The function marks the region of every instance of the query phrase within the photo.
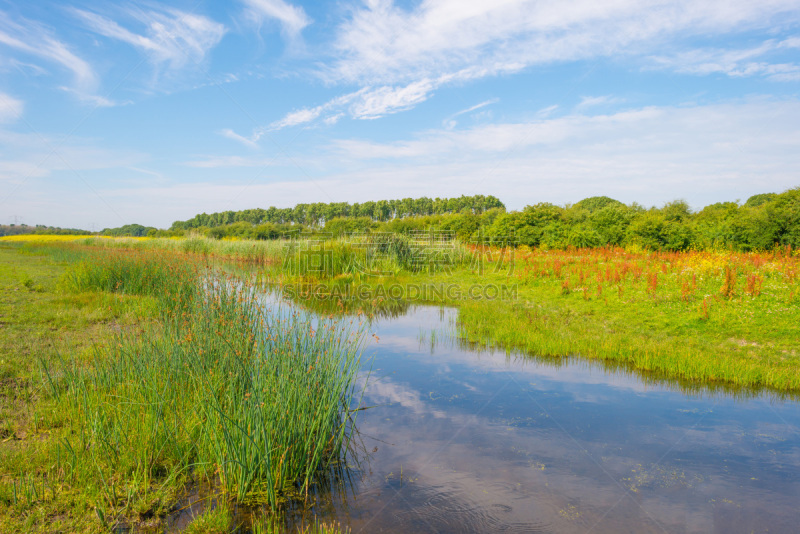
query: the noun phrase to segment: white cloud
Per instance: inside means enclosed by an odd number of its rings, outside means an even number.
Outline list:
[[[302,8],[287,3],[282,0],[241,0],[247,5],[247,12],[250,18],[260,25],[267,19],[278,19],[284,32],[290,36],[295,36],[301,32],[301,30],[311,23],[311,20]]]
[[[573,202],[594,194],[614,196],[622,201],[658,204],[683,196],[696,206],[725,199],[745,198],[757,192],[781,191],[798,185],[796,171],[800,166],[800,100],[753,100],[707,106],[683,107],[650,107],[603,115],[580,114],[515,123],[485,125],[458,131],[438,130],[424,132],[413,138],[395,143],[380,143],[358,140],[340,140],[332,144],[333,160],[344,166],[365,169],[362,173],[349,175],[348,189],[355,200],[361,189],[382,192],[383,196],[445,195],[485,193],[497,195],[515,209],[542,199],[558,203]]]
[[[373,119],[412,108],[417,104],[427,100],[436,84],[427,78],[402,87],[380,87],[363,93],[358,101],[352,105],[350,111],[353,117],[359,119]]]
[[[499,100],[498,98],[494,98],[482,102],[465,109],[457,112],[451,115],[450,118],[452,118],[475,111],[484,107],[497,103]]]
[[[500,100],[498,98],[494,98],[479,103],[468,108],[459,111],[451,115],[443,120],[443,124],[449,131],[456,127],[457,123],[455,120],[456,117],[469,113],[473,112],[496,103]]]
[[[402,86],[391,86],[365,87],[360,90],[339,96],[319,106],[292,111],[279,120],[275,121],[269,125],[269,130],[277,130],[288,127],[309,123],[322,117],[322,122],[329,125],[336,123],[346,112],[351,118],[365,120],[374,119],[387,115],[407,110],[428,99],[439,82],[425,79]]]
[[[184,164],[188,166],[198,168],[213,168],[236,167],[259,167],[270,166],[275,164],[274,158],[269,159],[265,158],[249,158],[238,156],[223,156],[207,158],[202,160],[187,161]]]
[[[257,132],[251,137],[249,138],[236,133],[231,129],[224,129],[219,133],[225,137],[241,143],[249,147],[254,148],[258,148],[257,142],[261,136],[261,133]]]
[[[488,74],[513,65],[517,68],[555,61],[583,59],[619,53],[637,53],[638,49],[654,45],[660,38],[670,35],[706,35],[757,28],[770,28],[777,16],[798,18],[798,6],[795,0],[775,0],[755,3],[748,0],[673,1],[659,0],[619,0],[612,2],[596,2],[592,0],[572,0],[553,3],[540,0],[508,0],[493,2],[478,0],[428,0],[407,11],[388,0],[377,0],[353,11],[351,18],[339,28],[335,46],[338,57],[323,74],[329,80],[362,83],[397,83],[469,68],[483,70]]]
[[[757,28],[768,28],[778,15],[785,20],[800,19],[800,10],[794,0],[770,0],[756,4],[747,0],[712,0],[707,2],[654,0],[619,0],[612,2],[595,2],[591,0],[571,0],[555,3],[538,0],[506,0],[495,2],[476,0],[427,0],[407,10],[390,0],[374,0],[352,10],[351,15],[338,29],[333,46],[333,60],[318,72],[328,82],[362,85],[361,91],[344,95],[322,105],[296,110],[270,125],[273,130],[302,124],[344,113],[355,119],[373,119],[410,109],[430,98],[438,87],[499,75],[514,73],[533,65],[617,55],[645,56],[649,50],[662,46],[666,37],[711,36]],[[793,80],[799,70],[791,64],[762,62],[745,65],[740,72],[749,75],[759,74],[775,79]],[[672,61],[662,58],[649,58],[656,64],[688,72],[682,64],[693,62],[686,59]],[[616,103],[607,97],[587,97],[577,108]],[[793,38],[769,45],[774,49],[798,46]],[[444,121],[452,129],[456,124],[452,116]]]
[[[91,93],[96,89],[98,80],[96,74],[88,63],[71,51],[69,47],[53,35],[52,31],[36,22],[20,18],[21,24],[11,20],[6,13],[0,11],[0,43],[25,54],[39,58],[49,62],[58,64],[72,73],[74,90],[80,93]],[[34,67],[41,71],[39,66]]]
[[[410,9],[400,7],[390,0],[375,0],[353,10],[350,18],[339,27],[334,46],[334,60],[320,70],[322,78],[334,83],[356,83],[372,88],[349,111],[354,118],[374,118],[411,108],[429,98],[435,89],[444,85],[516,72],[533,65],[614,55],[640,55],[657,46],[668,36],[705,36],[757,28],[769,28],[775,17],[800,19],[800,11],[793,0],[778,0],[756,3],[745,0],[716,0],[707,2],[654,0],[647,2],[624,0],[609,2],[574,0],[555,3],[538,0],[506,0],[495,2],[476,0],[427,0]],[[775,79],[794,79],[798,69],[792,64],[752,63],[741,72],[751,75],[760,74]],[[659,58],[658,65],[667,66],[667,61]]]
[[[288,113],[284,118],[271,124],[270,129],[279,129],[302,124],[313,121],[320,116],[325,109],[325,106],[320,106],[313,108],[308,108],[302,109]]]
[[[180,69],[188,63],[196,64],[202,62],[210,50],[219,43],[226,31],[225,26],[206,17],[170,8],[148,11],[132,9],[125,12],[127,17],[135,20],[144,25],[144,34],[138,34],[122,26],[114,20],[98,14],[76,8],[72,11],[95,33],[127,43],[144,53],[155,66],[166,64],[172,69]]]
[[[332,125],[337,123],[344,115],[344,113],[338,113],[336,114],[328,117],[323,120],[323,122],[327,125]]]
[[[22,101],[14,98],[7,94],[0,92],[0,123],[14,122],[22,116],[24,105]]]
[[[580,102],[575,108],[579,110],[585,110],[592,107],[605,106],[622,102],[622,100],[608,95],[603,96],[596,96],[598,97],[586,96],[582,97]]]
[[[327,124],[334,124],[341,118],[342,114],[340,110],[355,100],[361,98],[364,94],[368,92],[369,88],[364,89],[339,96],[321,105],[310,108],[304,108],[290,112],[281,119],[273,122],[269,126],[268,130],[278,130],[283,128],[308,123],[322,116],[326,116],[322,121]]]
[[[652,56],[653,67],[664,68],[684,73],[703,75],[719,73],[734,77],[762,76],[775,81],[800,81],[800,64],[795,62],[785,62],[765,61],[764,57],[784,50],[800,48],[800,38],[791,38],[780,41],[769,40],[756,47],[735,50],[717,49],[697,49],[676,54],[672,56]]]

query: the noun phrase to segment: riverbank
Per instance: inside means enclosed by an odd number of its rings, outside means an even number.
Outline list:
[[[189,526],[191,532],[227,532],[235,526],[231,509],[238,503],[262,504],[279,514],[283,502],[298,499],[336,464],[347,444],[354,376],[359,369],[357,331],[345,331],[335,322],[314,325],[297,316],[281,320],[253,302],[253,293],[225,281],[209,285],[202,263],[170,253],[134,253],[118,250],[93,252],[82,247],[12,247],[0,245],[1,279],[0,321],[2,425],[0,454],[0,527],[4,532],[101,531],[121,527],[142,530],[162,528],[189,486],[206,479],[215,488],[206,508]],[[264,533],[284,530],[273,512],[256,518],[253,527]],[[318,525],[302,532],[336,532],[332,527]],[[268,371],[277,366],[284,370],[279,376]]]
[[[396,307],[403,301],[458,306],[460,334],[471,341],[542,356],[602,359],[673,379],[800,392],[800,272],[800,255],[790,249],[748,253],[725,251],[653,252],[639,249],[604,248],[559,250],[462,246],[457,243],[435,243],[433,262],[421,269],[413,265],[420,251],[396,246],[395,242],[386,243],[370,264],[364,248],[340,240],[312,242],[150,238],[70,238],[73,247],[147,251],[168,250],[201,258],[215,258],[237,261],[258,272],[265,283],[281,285],[297,302],[309,304],[309,295],[328,311],[368,309],[375,303]]]

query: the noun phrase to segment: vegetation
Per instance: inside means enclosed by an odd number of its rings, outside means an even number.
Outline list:
[[[116,228],[107,228],[102,231],[100,235],[118,237],[122,236],[137,237],[141,237],[146,236],[152,233],[155,234],[158,230],[154,227],[148,227],[138,224],[129,224]]]
[[[458,199],[410,199],[363,204],[300,204],[294,208],[201,214],[190,220],[175,222],[170,231],[149,231],[150,237],[171,237],[188,231],[217,239],[267,240],[309,235],[324,239],[367,233],[390,233],[408,235],[425,232],[431,229],[450,234],[464,242],[507,243],[551,249],[617,246],[659,251],[716,250],[757,251],[785,245],[800,248],[800,187],[779,194],[771,193],[752,196],[743,204],[728,202],[713,204],[693,213],[686,202],[678,200],[657,208],[646,209],[636,204],[627,205],[608,197],[590,197],[570,206],[540,203],[509,213],[495,197],[462,197]]]
[[[436,255],[410,254],[424,259],[411,268],[393,253],[365,266],[359,249],[335,240],[312,252],[298,251],[282,264],[282,271],[276,274],[274,265],[269,280],[281,284],[302,303],[311,300],[331,301],[330,309],[370,311],[376,301],[410,300],[458,306],[461,335],[472,342],[522,351],[539,356],[577,356],[602,360],[680,380],[726,383],[733,386],[766,387],[781,391],[800,391],[800,350],[795,342],[800,336],[800,283],[800,256],[789,247],[765,253],[707,252],[649,252],[634,248],[594,248],[554,250],[452,244],[448,253],[439,248]],[[330,269],[298,269],[296,265],[312,264],[305,254],[325,259]]]
[[[241,221],[194,231],[187,237],[111,237],[72,235],[16,235],[0,240],[0,457],[0,526],[4,531],[99,530],[157,520],[169,511],[190,482],[202,481],[215,489],[216,505],[194,521],[196,532],[225,531],[231,524],[229,503],[265,503],[276,512],[253,524],[254,531],[277,532],[284,528],[279,513],[288,502],[302,500],[318,485],[335,481],[348,445],[361,329],[347,329],[341,314],[401,313],[410,301],[458,306],[458,333],[467,342],[550,358],[581,357],[685,382],[771,390],[796,396],[800,391],[800,254],[800,188],[777,194],[755,195],[744,203],[718,203],[694,213],[680,200],[651,210],[596,196],[567,207],[538,204],[510,214],[500,207],[381,219],[355,212],[320,219],[303,235],[295,231],[300,223]],[[283,287],[286,295],[323,311],[325,319],[266,308],[245,278],[223,277],[209,267],[215,259],[241,261],[248,275],[257,268],[262,282]],[[307,532],[336,532],[337,528],[314,524]]]
[[[67,229],[56,227],[42,225],[30,226],[23,224],[13,224],[9,225],[0,225],[0,236],[27,235],[27,234],[50,235],[92,235],[89,231],[77,229]]]
[[[98,528],[166,513],[189,480],[205,479],[226,497],[242,502],[264,502],[276,510],[287,500],[303,499],[313,484],[334,475],[348,443],[360,333],[334,320],[312,322],[308,316],[267,311],[254,292],[239,280],[211,278],[197,261],[166,251],[92,250],[81,245],[48,251],[73,262],[59,284],[51,283],[41,292],[54,301],[61,299],[109,303],[109,313],[130,312],[143,329],[102,334],[103,346],[82,342],[80,351],[43,352],[37,368],[26,368],[21,346],[4,337],[13,372],[28,377],[28,395],[22,402],[14,389],[3,396],[9,404],[20,403],[34,420],[19,418],[9,406],[5,412],[11,437],[47,432],[44,437],[3,450],[0,490],[9,531],[48,530],[55,510],[67,510],[56,514],[68,531]],[[40,284],[18,274],[27,295],[36,295]],[[53,278],[55,269],[42,258],[31,256]],[[40,324],[33,310],[25,311],[28,326]],[[19,249],[28,254],[43,252],[39,246]],[[208,518],[209,525],[225,521],[217,516]],[[85,313],[105,315],[90,305]],[[29,299],[20,299],[19,306],[28,308]]]
[[[684,380],[725,383],[736,386],[767,387],[781,391],[800,391],[800,349],[795,341],[800,337],[800,283],[800,257],[788,247],[767,253],[660,252],[634,252],[621,249],[578,249],[563,251],[517,250],[513,268],[506,270],[504,282],[516,284],[518,298],[499,302],[461,302],[459,320],[462,336],[480,343],[518,349],[542,356],[574,355],[611,361],[642,371]]]
[[[325,203],[299,204],[292,208],[251,209],[236,212],[228,211],[209,215],[204,213],[186,221],[175,221],[170,230],[187,230],[201,228],[211,228],[243,222],[253,226],[269,223],[273,225],[295,224],[316,227],[335,218],[349,217],[362,218],[383,222],[413,216],[462,212],[481,213],[493,208],[504,208],[503,204],[493,196],[476,195],[471,197],[463,196],[458,198],[432,199],[425,197],[414,199],[368,201],[363,203]]]

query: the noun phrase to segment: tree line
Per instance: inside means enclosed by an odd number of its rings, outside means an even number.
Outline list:
[[[389,232],[406,235],[434,230],[448,233],[463,241],[487,241],[495,243],[513,243],[535,247],[561,249],[569,247],[632,246],[650,250],[676,251],[694,249],[768,250],[777,246],[800,248],[800,186],[781,193],[765,193],[752,196],[744,202],[719,202],[693,212],[685,201],[676,200],[659,207],[646,208],[636,203],[626,204],[606,196],[589,197],[574,204],[561,206],[544,202],[530,205],[519,211],[507,211],[501,202],[493,196],[462,197],[453,199],[410,199],[364,203],[299,204],[294,208],[201,214],[188,221],[178,221],[167,231],[134,224],[103,231],[108,235],[133,235],[170,236],[194,233],[214,238],[273,239],[304,233],[335,237],[356,233]]]
[[[9,225],[0,225],[0,237],[24,234],[51,235],[92,235],[92,232],[85,230],[66,228],[55,227],[42,225],[29,226],[25,224],[11,224]]]
[[[273,239],[304,231],[332,237],[365,232],[391,232],[406,235],[433,230],[445,232],[464,241],[484,241],[560,249],[570,247],[637,246],[643,249],[674,251],[697,249],[767,250],[777,246],[800,248],[800,187],[779,194],[769,193],[756,195],[743,202],[720,202],[694,212],[685,201],[677,200],[660,207],[646,208],[635,203],[629,205],[605,196],[591,197],[571,205],[560,206],[545,202],[527,206],[523,210],[507,212],[502,205],[483,210],[464,209],[437,214],[411,215],[381,220],[368,216],[334,216],[318,226],[289,223],[253,223],[242,221],[211,227],[198,227],[192,230],[214,238],[235,237],[253,239]],[[172,230],[161,234],[184,232]]]
[[[528,206],[521,211],[498,214],[491,222],[483,220],[481,229],[485,235],[499,239],[510,235],[515,242],[529,246],[553,248],[613,246],[637,246],[644,249],[665,251],[729,249],[742,251],[767,250],[779,246],[800,247],[800,187],[779,194],[769,193],[752,196],[744,202],[722,202],[709,205],[698,211],[692,211],[687,203],[681,200],[670,202],[659,208],[654,207],[647,209],[637,204],[626,205],[608,197],[590,197],[570,206],[561,207],[546,202]]]
[[[301,225],[313,228],[321,227],[333,219],[346,217],[367,218],[376,222],[382,222],[409,217],[467,212],[475,214],[480,214],[495,208],[504,208],[503,204],[494,196],[475,195],[452,198],[430,198],[426,197],[371,201],[351,204],[346,202],[330,203],[301,203],[292,208],[281,208],[271,207],[267,209],[258,208],[239,211],[228,211],[209,214],[203,213],[185,221],[175,221],[169,230],[188,230],[200,228],[213,228],[241,222],[257,225],[268,223],[280,225]]]

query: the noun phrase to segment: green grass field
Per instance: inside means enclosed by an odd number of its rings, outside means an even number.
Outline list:
[[[220,512],[198,516],[197,532],[212,532],[225,522],[224,507],[234,503],[264,504],[277,515],[285,501],[302,501],[312,485],[335,475],[353,424],[354,379],[359,367],[359,329],[349,330],[335,320],[315,324],[301,314],[272,314],[256,301],[257,295],[237,279],[212,277],[203,262],[167,251],[88,250],[84,247],[4,247],[0,249],[2,284],[2,437],[0,449],[0,525],[4,532],[102,531],[122,525],[154,528],[171,511],[188,486],[202,481],[213,487]]]
[[[415,252],[403,243],[374,242],[365,247],[339,242],[323,245],[321,260],[307,253],[309,244],[210,240],[70,238],[0,244],[0,498],[0,529],[7,532],[100,531],[116,525],[158,526],[189,484],[201,480],[214,489],[216,506],[198,516],[195,532],[215,532],[230,529],[232,503],[262,503],[279,512],[284,503],[301,501],[312,485],[334,476],[347,441],[360,331],[347,331],[336,317],[340,312],[395,315],[413,302],[455,306],[459,311],[455,334],[464,342],[516,351],[557,362],[566,357],[592,359],[637,373],[649,381],[671,380],[688,389],[726,387],[747,395],[765,388],[781,396],[800,394],[800,255],[786,248],[764,253],[703,252],[661,253],[624,249],[516,250],[458,245],[445,260],[414,262]],[[279,286],[298,303],[331,317],[317,325],[300,313],[275,315],[263,310],[247,283]],[[279,532],[279,515],[269,515],[254,528]],[[241,274],[208,276],[215,260],[232,261],[223,271]]]

